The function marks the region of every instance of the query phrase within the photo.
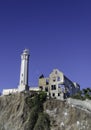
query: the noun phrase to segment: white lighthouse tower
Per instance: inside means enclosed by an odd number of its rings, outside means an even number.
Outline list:
[[[29,56],[29,50],[27,49],[25,49],[21,55],[21,65],[20,76],[20,80],[19,84],[18,91],[21,92],[25,90],[27,90],[25,91],[29,90],[28,81],[28,77],[29,63],[29,58],[30,54]]]

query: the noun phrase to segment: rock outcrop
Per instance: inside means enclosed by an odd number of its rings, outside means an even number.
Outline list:
[[[49,118],[47,114],[43,113],[43,101],[45,97],[39,97],[43,95],[39,94],[41,95],[36,94],[36,95],[29,93],[16,93],[18,94],[14,94],[6,96],[1,96],[0,99],[0,130],[40,130],[38,129],[43,130],[41,129],[45,130],[49,130],[50,129],[49,124],[50,126],[49,119]]]
[[[66,101],[62,101],[54,99],[48,99],[48,100],[44,102],[45,98],[45,96],[39,94],[23,93],[22,93],[11,94],[13,95],[1,96],[0,99],[0,130],[91,130],[91,116],[90,105],[87,105],[90,107],[88,107],[89,109],[86,108],[86,102],[85,105],[76,105],[80,103],[77,102],[83,102],[81,101],[70,100]]]
[[[91,130],[91,112],[89,109],[90,109],[91,109],[91,105],[90,105],[88,110],[86,105],[86,107],[85,108],[86,102],[72,99],[70,99],[68,103],[68,101],[61,101],[52,99],[47,101],[46,101],[44,105],[44,110],[50,117],[50,129],[53,130]]]

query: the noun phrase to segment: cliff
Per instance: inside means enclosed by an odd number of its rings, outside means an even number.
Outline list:
[[[77,105],[79,104],[78,101],[75,101],[76,104],[73,104],[74,101],[73,100],[63,101],[52,99],[45,101],[46,94],[25,93],[16,93],[18,94],[14,94],[6,96],[1,96],[0,99],[0,130],[91,130],[91,113],[90,106],[86,108],[83,104],[81,105]]]
[[[50,129],[53,130],[91,130],[91,101],[84,101],[72,99],[69,99],[65,101],[61,101],[52,99],[47,101],[46,101],[44,105],[44,110],[50,117]]]
[[[49,124],[50,126],[49,119],[49,118],[47,114],[43,113],[43,103],[45,99],[46,95],[45,94],[27,93],[16,93],[18,94],[14,94],[6,96],[1,96],[0,99],[0,130],[40,130],[38,129],[43,130],[49,130]]]

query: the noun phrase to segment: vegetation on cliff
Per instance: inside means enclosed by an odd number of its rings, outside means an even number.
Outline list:
[[[77,130],[81,129],[86,130],[90,130],[91,128],[91,107],[90,102],[78,100],[77,101],[71,98],[73,102],[73,103],[66,101],[61,101],[56,99],[52,99],[46,100],[46,93],[42,92],[25,92],[21,93],[18,93],[5,96],[0,96],[0,130],[55,130],[64,130],[62,129],[69,130]],[[81,102],[81,105],[79,105],[79,102]],[[76,106],[77,104],[77,108]]]
[[[43,104],[46,100],[46,96],[47,96],[45,92],[39,92],[39,94],[37,94],[31,98],[31,97],[28,96],[26,99],[26,102],[31,109],[31,112],[29,114],[28,124],[27,127],[29,127],[25,129],[30,130],[50,130],[50,125],[49,116],[45,113],[43,111]]]
[[[77,99],[83,100],[87,99],[91,100],[91,88],[85,88],[83,89],[76,94],[72,96],[72,98]]]

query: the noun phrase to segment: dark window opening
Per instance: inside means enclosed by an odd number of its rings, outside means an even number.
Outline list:
[[[54,82],[57,80],[53,79],[53,83]]]
[[[51,85],[51,90],[56,90],[56,85]]]
[[[54,90],[56,90],[56,85],[54,85]]]
[[[23,81],[20,82],[23,83]]]
[[[49,81],[50,80],[46,79],[46,85],[49,85]]]
[[[43,90],[43,86],[39,86],[40,89]]]
[[[49,85],[49,82],[46,82],[46,85]]]
[[[60,81],[60,77],[57,77],[57,81]]]
[[[55,74],[57,74],[57,71],[55,71]]]
[[[51,85],[51,90],[53,90],[53,85]]]
[[[55,94],[55,93],[53,93],[52,95],[54,98]]]
[[[58,96],[60,96],[60,93],[58,93]]]
[[[48,92],[48,87],[45,87],[45,91]]]
[[[51,93],[49,93],[49,96],[51,96]]]
[[[51,85],[51,90],[53,90],[53,85]]]

